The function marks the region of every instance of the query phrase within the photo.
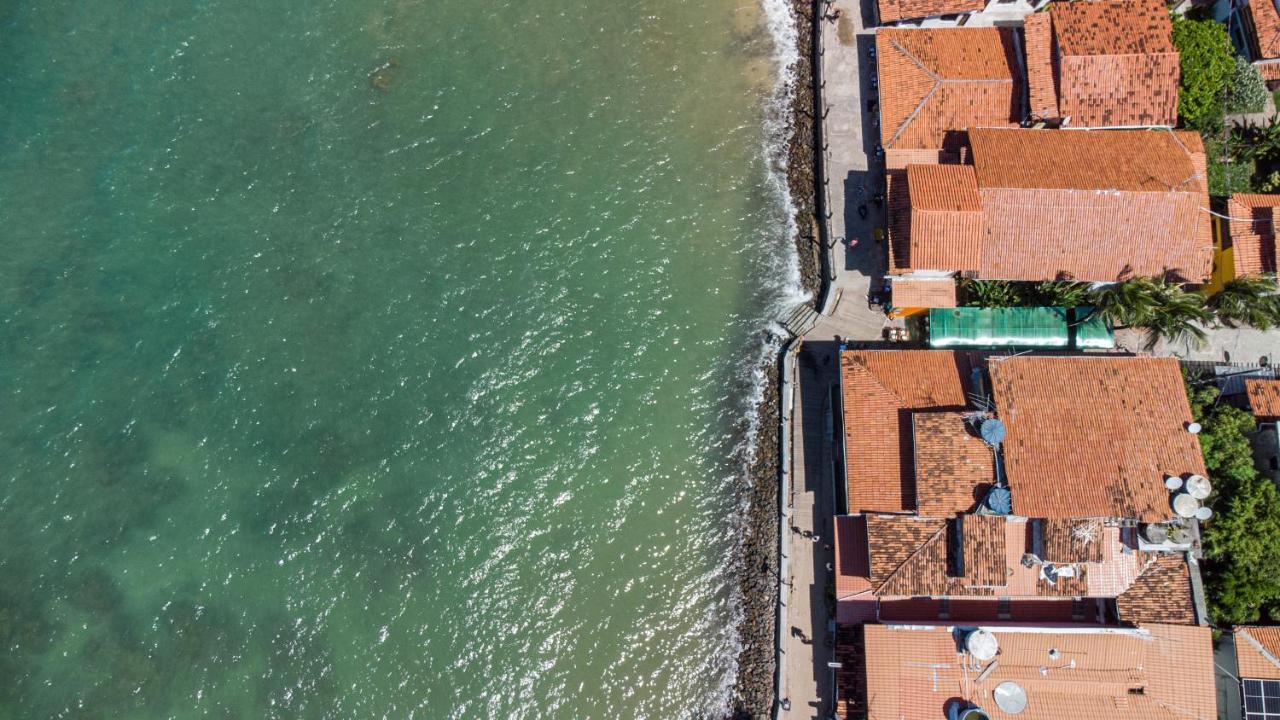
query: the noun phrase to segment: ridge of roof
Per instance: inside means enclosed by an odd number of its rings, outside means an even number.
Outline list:
[[[1239,633],[1243,633],[1245,637],[1254,648],[1267,660],[1280,669],[1280,659],[1273,654],[1249,632],[1251,626],[1242,626],[1238,628]]]

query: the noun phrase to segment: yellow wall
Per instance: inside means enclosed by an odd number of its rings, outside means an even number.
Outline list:
[[[1222,289],[1224,284],[1235,278],[1233,252],[1233,248],[1223,249],[1223,240],[1226,234],[1225,223],[1223,219],[1215,217],[1213,225],[1214,231],[1214,245],[1212,274],[1209,283],[1202,287],[1200,291],[1207,296],[1213,295]]]

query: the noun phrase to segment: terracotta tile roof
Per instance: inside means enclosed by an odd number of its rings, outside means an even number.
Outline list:
[[[1117,597],[1117,608],[1120,620],[1126,623],[1137,625],[1156,623],[1192,625],[1197,624],[1192,596],[1188,567],[1185,555],[1172,553],[1157,553],[1147,557],[1143,571],[1130,588]]]
[[[899,512],[913,509],[915,505],[911,442],[911,414],[913,410],[962,409],[966,403],[970,369],[968,356],[948,351],[913,350],[909,351],[844,351],[841,356],[841,363],[848,502],[851,511]]]
[[[892,304],[894,308],[956,308],[956,281],[952,278],[902,278],[892,281]]]
[[[1239,677],[1244,678],[1280,680],[1280,626],[1235,626],[1234,631],[1234,641]]]
[[[1244,275],[1262,273],[1275,273],[1280,266],[1280,254],[1277,247],[1275,228],[1275,209],[1280,206],[1280,194],[1234,194],[1228,201],[1228,229],[1232,243],[1235,275]]]
[[[1188,281],[1204,281],[1210,273],[1213,242],[1204,174],[1204,147],[1197,134],[1165,131],[1068,131],[980,128],[969,131],[973,161],[972,182],[968,170],[938,171],[942,166],[908,166],[904,193],[901,175],[892,174],[889,199],[892,271],[925,270],[976,271],[980,277],[1019,280],[1050,280],[1068,277],[1080,280],[1113,281],[1131,275],[1160,275],[1170,270]],[[974,186],[975,181],[982,213],[973,212]],[[917,209],[916,199],[927,199],[930,205]],[[917,182],[927,185],[921,193],[914,188]]]
[[[1197,133],[1161,131],[1066,131],[983,128],[969,132],[979,186],[984,188],[1101,190],[1163,193],[1195,190],[1203,185],[1203,179],[1198,177],[1191,155],[1204,153],[1203,143]]]
[[[971,511],[986,494],[994,480],[993,456],[990,448],[980,439],[968,431],[963,414],[955,412],[933,413],[922,412],[914,415],[914,450],[917,511],[922,515],[932,517],[947,517],[958,513]]]
[[[878,0],[878,14],[880,23],[889,23],[910,19],[933,17],[941,15],[966,13],[980,11],[985,8],[985,0]]]
[[[1056,72],[1059,116],[1070,117],[1072,126],[1092,127],[1176,124],[1180,70],[1178,52],[1172,42],[1172,28],[1167,8],[1162,0],[1078,0],[1074,2],[1055,2],[1050,5],[1052,27],[1058,51]]]
[[[962,584],[966,586],[1003,587],[1007,585],[1010,571],[1007,561],[1007,523],[1005,517],[974,515],[960,515],[956,520],[962,547],[959,555],[964,561],[956,574],[963,579]]]
[[[1038,521],[1044,549],[1041,558],[1047,562],[1062,564],[1084,562],[1103,562],[1103,527],[1097,519],[1051,518]]]
[[[1043,576],[1041,565],[1023,565],[1023,556],[1030,550],[1027,518],[965,515],[949,520],[908,515],[869,515],[866,520],[866,536],[856,536],[862,547],[869,547],[870,567],[866,576],[876,596],[885,599],[928,597],[947,597],[955,599],[1005,597],[1013,599],[1094,597],[1113,599],[1130,588],[1146,568],[1147,558],[1128,550],[1117,527],[1102,528],[1098,541],[1102,549],[1100,561],[1071,563],[1073,575],[1062,574],[1053,583]]]
[[[1022,119],[1021,99],[1022,93],[1013,29],[987,27],[981,28],[878,29],[876,37],[883,147],[887,149],[955,149],[957,131],[981,125],[1014,126]]]
[[[911,237],[932,240],[926,243],[912,243],[909,253],[913,263],[927,268],[959,268],[976,266],[982,259],[983,210],[972,165],[912,165],[907,167],[907,184],[911,208]]]
[[[1255,418],[1269,420],[1280,418],[1280,380],[1252,379],[1245,379],[1245,387],[1250,409]]]
[[[1024,25],[1026,68],[1030,102],[1030,114],[1036,118],[1048,119],[1060,117],[1057,102],[1057,70],[1053,58],[1053,27],[1050,13],[1034,13],[1026,17]]]
[[[866,519],[862,516],[836,516],[835,521],[835,535],[833,546],[836,563],[835,571],[837,599],[845,599],[869,592],[872,588],[869,578],[870,572],[866,536],[867,538]]]
[[[959,696],[983,708],[993,720],[1029,719],[1042,720],[1211,720],[1217,716],[1211,632],[1207,627],[1154,625],[1128,630],[1093,628],[1064,632],[991,626],[999,645],[999,656],[979,683],[975,671],[965,666],[973,660],[957,652],[953,627],[866,625],[864,629],[867,720],[922,720],[945,717],[947,702]],[[1023,688],[1029,701],[1021,715],[1011,716],[1001,711],[991,697],[994,688],[1011,680]],[[1051,648],[1060,654],[1055,662],[1048,658]]]
[[[991,361],[988,366],[998,414],[1008,430],[1002,453],[1016,515],[1047,518],[1113,517],[1153,521],[1168,520],[1172,515],[1164,482],[1165,474],[1206,473],[1197,437],[1183,429],[1192,419],[1178,363],[1175,358],[1018,356]]]
[[[1256,51],[1261,59],[1280,58],[1280,16],[1273,0],[1248,0],[1246,8],[1252,20],[1254,40],[1257,44]]]
[[[942,594],[946,588],[946,520],[903,515],[889,516],[871,515],[866,517],[870,562],[870,581],[879,594],[902,595],[925,595]]]
[[[1261,61],[1255,61],[1253,64],[1259,71],[1265,81],[1280,81],[1280,60],[1263,60]]]

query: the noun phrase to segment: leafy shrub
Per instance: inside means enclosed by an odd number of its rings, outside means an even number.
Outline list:
[[[1264,81],[1257,68],[1242,57],[1236,56],[1228,95],[1227,112],[1232,113],[1256,113],[1264,110],[1269,92]]]
[[[1212,130],[1221,127],[1225,106],[1225,93],[1232,78],[1235,67],[1234,52],[1224,25],[1211,20],[1192,20],[1174,16],[1173,21],[1173,41],[1180,53],[1181,78],[1179,92],[1179,114],[1186,125],[1202,130]]]

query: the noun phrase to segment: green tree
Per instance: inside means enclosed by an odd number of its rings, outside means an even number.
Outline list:
[[[1047,281],[1036,284],[1033,294],[1037,305],[1055,307],[1074,307],[1090,303],[1090,287],[1088,283]]]
[[[1202,326],[1212,320],[1212,313],[1207,309],[1203,296],[1183,290],[1181,286],[1164,279],[1139,277],[1105,286],[1093,292],[1091,298],[1096,310],[1118,327],[1137,327],[1148,331],[1148,349],[1153,348],[1161,339],[1174,342],[1185,341],[1199,345],[1203,343],[1206,335]]]
[[[1211,20],[1193,20],[1175,16],[1173,20],[1173,41],[1180,53],[1181,78],[1179,92],[1179,113],[1186,125],[1202,130],[1212,130],[1221,127],[1225,106],[1225,93],[1232,78],[1235,66],[1233,49],[1224,25]]]
[[[1244,58],[1236,55],[1228,94],[1227,109],[1228,113],[1257,113],[1263,111],[1269,93],[1265,83],[1257,68]]]
[[[1208,306],[1220,323],[1232,328],[1246,325],[1266,331],[1280,324],[1280,298],[1277,294],[1277,284],[1273,277],[1262,275],[1246,275],[1228,281],[1220,291],[1208,299]]]
[[[1022,306],[1027,304],[1022,288],[1020,283],[1001,280],[982,280],[966,279],[961,281],[960,286],[963,296],[962,306],[993,308],[1002,308]]]
[[[1187,388],[1193,416],[1203,427],[1199,439],[1207,471],[1215,485],[1214,495],[1208,501],[1217,514],[1204,525],[1203,539],[1206,556],[1205,577],[1207,602],[1215,623],[1222,626],[1259,620],[1263,609],[1280,601],[1280,574],[1273,569],[1280,566],[1280,495],[1271,481],[1259,475],[1254,467],[1247,435],[1255,426],[1253,416],[1235,407],[1217,402],[1218,390],[1190,375]]]

